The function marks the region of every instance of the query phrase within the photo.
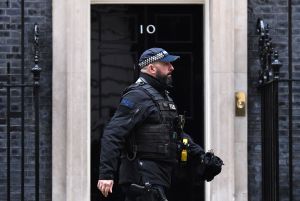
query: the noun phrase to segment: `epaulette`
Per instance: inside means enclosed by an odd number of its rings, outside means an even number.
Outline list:
[[[123,96],[129,92],[130,91],[146,84],[145,82],[141,81],[137,82],[136,82],[127,87],[122,93],[122,97]]]

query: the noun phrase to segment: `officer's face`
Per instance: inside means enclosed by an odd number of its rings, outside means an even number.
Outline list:
[[[171,85],[172,83],[172,75],[171,75],[174,69],[174,68],[171,63],[167,62],[156,62],[152,64],[156,67],[156,74],[155,74],[157,79],[158,79],[162,82],[168,85]]]

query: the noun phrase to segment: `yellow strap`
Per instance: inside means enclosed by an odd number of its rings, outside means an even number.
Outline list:
[[[181,155],[181,160],[182,162],[186,162],[187,160],[187,150],[183,149],[185,150],[182,150]]]

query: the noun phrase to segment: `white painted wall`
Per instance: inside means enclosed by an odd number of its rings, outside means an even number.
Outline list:
[[[53,0],[53,99],[52,148],[52,201],[86,201],[90,199],[90,89],[90,5],[89,1],[83,0]]]
[[[208,20],[208,36],[209,34],[207,51],[210,55],[206,56],[207,60],[206,71],[206,118],[206,145],[207,149],[213,149],[224,161],[225,165],[221,174],[214,180],[206,185],[206,201],[237,200],[248,200],[247,189],[247,179],[248,175],[247,170],[247,115],[244,117],[235,117],[235,101],[234,93],[241,90],[247,94],[247,0],[227,0],[225,1],[211,0],[206,1],[206,8]]]

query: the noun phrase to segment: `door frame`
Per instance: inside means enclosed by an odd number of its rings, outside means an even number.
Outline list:
[[[90,201],[90,195],[90,8],[91,4],[109,3],[122,4],[126,3],[139,4],[150,4],[145,0],[120,0],[116,1],[108,0],[63,0],[53,0],[53,61],[52,102],[53,106],[52,111],[52,200],[59,201]],[[247,92],[247,0],[229,0],[225,1],[209,0],[190,0],[183,3],[204,4],[205,22],[204,44],[205,56],[204,68],[205,96],[205,146],[207,150],[213,149],[225,162],[222,173],[211,182],[206,184],[206,201],[225,200],[247,200],[247,180],[248,176],[247,169],[247,116],[241,117],[235,117],[235,101],[234,92],[239,91]],[[183,0],[154,0],[151,4],[181,4]]]

